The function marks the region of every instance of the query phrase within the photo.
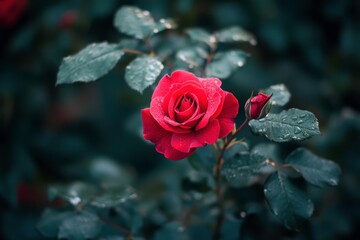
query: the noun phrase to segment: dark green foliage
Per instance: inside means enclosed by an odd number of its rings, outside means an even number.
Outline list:
[[[293,185],[287,177],[283,173],[279,172],[275,172],[269,177],[264,185],[264,194],[274,215],[278,217],[282,221],[283,221],[286,227],[292,229],[298,229],[299,222],[300,218],[308,219],[312,215],[314,208],[312,201],[303,192]]]
[[[225,79],[229,77],[237,68],[242,67],[245,63],[246,58],[246,54],[242,51],[234,50],[226,52],[221,52],[217,53],[214,57],[214,60],[207,66],[206,71],[206,75],[209,77],[214,77],[222,79]]]
[[[271,166],[266,156],[254,153],[250,153],[246,144],[241,143],[231,146],[227,151],[224,156],[224,163],[222,166],[222,172],[231,186],[238,187],[248,186],[256,180],[258,174],[260,174],[263,169]]]
[[[170,222],[162,227],[159,231],[156,232],[155,236],[155,240],[164,240],[168,239],[181,240],[190,240],[190,239],[183,226],[178,222]]]
[[[253,132],[256,134],[262,135],[273,141],[278,142],[284,142],[296,140],[296,141],[305,140],[317,135],[320,134],[318,123],[318,121],[313,113],[303,110],[296,109],[292,108],[294,109],[285,110],[279,113],[280,114],[269,113],[266,117],[259,120],[251,120],[249,124]]]
[[[88,46],[75,55],[65,58],[62,63],[59,70],[57,78],[57,85],[61,84],[79,82],[87,82],[94,81],[108,73],[116,64],[125,53],[115,44],[109,44],[105,42],[104,43],[92,44]]]
[[[303,148],[299,148],[294,151],[286,158],[285,162],[287,163],[297,171],[310,183],[316,186],[322,187],[329,186],[334,186],[338,185],[341,172],[340,168],[337,164],[333,162],[319,157],[315,155],[310,151]]]
[[[285,85],[283,84],[279,84],[271,86],[268,88],[260,91],[269,95],[272,95],[271,100],[270,100],[272,105],[274,105],[283,106],[287,104],[290,99],[291,95],[289,91]]]
[[[126,67],[125,78],[126,81],[131,88],[138,91],[138,92],[142,93],[144,89],[153,84],[161,72],[163,66],[161,62],[154,57],[149,57],[143,56],[145,57],[139,57],[134,60]]]
[[[238,26],[232,26],[234,27],[229,27],[215,33],[216,39],[220,42],[248,42],[253,45],[257,44],[256,43],[256,40],[254,36],[246,31],[242,28]]]

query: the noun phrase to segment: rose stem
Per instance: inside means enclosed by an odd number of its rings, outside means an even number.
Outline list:
[[[216,240],[220,239],[221,235],[221,227],[224,219],[225,211],[223,195],[223,192],[221,188],[222,183],[221,182],[221,166],[223,161],[223,157],[227,148],[231,142],[236,136],[247,124],[249,120],[245,119],[244,121],[238,129],[232,134],[228,140],[226,140],[224,145],[222,148],[216,163],[215,173],[216,189],[215,189],[218,201],[218,205],[220,212],[218,216],[217,216],[215,228],[212,240]]]

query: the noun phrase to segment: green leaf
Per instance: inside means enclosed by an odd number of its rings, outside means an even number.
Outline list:
[[[110,208],[126,202],[126,201],[135,199],[137,196],[134,190],[135,189],[133,189],[129,187],[125,187],[127,188],[111,189],[107,189],[106,192],[100,195],[95,197],[91,202],[91,204],[97,207],[102,208]]]
[[[272,96],[270,100],[271,104],[274,105],[283,106],[287,104],[290,99],[291,95],[287,88],[284,84],[276,84],[278,85],[273,85],[266,89],[260,91],[269,95],[272,94]]]
[[[261,155],[255,154],[251,154],[242,147],[242,144],[236,144],[226,151],[224,158],[224,163],[222,166],[222,173],[230,184],[235,187],[240,187],[249,185],[252,181],[256,179],[256,175],[260,173],[263,168],[270,166],[267,158]]]
[[[101,156],[94,158],[84,170],[86,173],[85,179],[89,181],[94,184],[99,184],[108,188],[114,188],[128,185],[132,182],[133,178],[129,171],[114,160]]]
[[[177,26],[176,22],[172,19],[161,19],[157,22],[156,22],[153,32],[156,33],[157,33],[164,30],[169,29],[175,29]]]
[[[134,201],[126,201],[119,205],[114,209],[114,210],[113,214],[115,222],[127,229],[133,233],[135,233],[139,231],[143,225],[143,219],[138,206],[134,204]]]
[[[206,76],[209,77],[214,77],[224,79],[229,77],[238,67],[242,67],[245,63],[247,54],[242,51],[237,50],[234,50],[226,52],[221,52],[215,55],[214,60],[207,66],[206,71]]]
[[[246,31],[240,27],[236,26],[232,26],[234,27],[230,27],[217,32],[215,34],[216,39],[220,42],[248,42],[253,45],[256,45],[256,40],[254,36]]]
[[[65,219],[59,228],[58,237],[60,239],[77,240],[90,239],[94,239],[100,232],[102,227],[102,223],[99,219],[94,213],[88,212],[82,212],[76,213],[74,212],[72,216]]]
[[[191,69],[195,67],[197,68],[204,64],[206,58],[208,54],[207,53],[205,50],[199,47],[189,47],[179,50],[176,54],[176,58],[181,61],[187,64],[187,67]]]
[[[117,11],[115,15],[114,22],[114,26],[121,32],[125,34],[129,35],[138,39],[143,39],[153,34],[155,27],[155,22],[150,13],[139,8],[131,6],[124,6]]]
[[[320,134],[318,122],[314,114],[310,112],[293,108],[291,109],[282,111],[278,114],[269,113],[266,117],[258,120],[252,120],[248,123],[253,133],[264,136],[273,141],[278,142],[285,142],[295,140],[304,140],[316,135]]]
[[[59,227],[63,221],[71,217],[74,213],[69,211],[59,211],[51,209],[45,209],[36,227],[44,237],[51,238],[56,238],[58,234],[59,228]]]
[[[93,44],[88,46],[75,55],[64,58],[60,66],[59,71],[57,75],[57,80],[56,85],[63,84],[68,84],[76,82],[87,82],[94,81],[108,73],[113,68],[123,55],[125,53],[121,50],[120,50],[117,44],[110,44],[106,42],[101,43]]]
[[[96,193],[96,189],[93,187],[84,183],[78,182],[68,185],[63,185],[53,186],[49,187],[48,192],[48,197],[50,201],[56,198],[57,197],[59,197],[67,201],[71,204],[75,206],[81,203],[83,204],[89,201],[89,199],[93,197]]]
[[[195,192],[200,193],[205,193],[212,189],[211,188],[215,186],[215,183],[212,175],[202,171],[196,171],[191,169],[191,170],[186,172],[186,176],[184,176],[181,182],[181,187],[183,191],[183,192],[187,192],[191,193]]]
[[[324,159],[317,156],[308,150],[303,148],[299,148],[294,151],[286,158],[285,162],[287,163],[300,173],[301,173],[305,180],[312,184],[316,186],[322,187],[329,186],[334,186],[338,185],[339,179],[341,173],[341,169],[336,163],[329,160]]]
[[[205,172],[206,173],[212,176],[213,174],[213,168],[216,161],[215,153],[212,145],[207,145],[207,146],[199,148],[198,148],[194,154],[188,157],[188,160],[192,167],[199,171]]]
[[[295,187],[283,173],[279,172],[275,172],[269,177],[265,183],[264,188],[264,193],[267,201],[272,211],[284,224],[287,228],[292,229],[297,229],[301,219],[308,219],[312,215],[314,207],[312,201],[302,191]]]
[[[212,35],[203,29],[199,28],[189,28],[191,29],[187,29],[186,32],[193,41],[201,42],[206,44],[210,46],[211,47],[213,47],[216,42],[216,38]]]
[[[245,220],[234,216],[236,215],[240,215],[237,213],[237,214],[234,212],[227,212],[225,216],[225,220],[221,228],[221,240],[235,240],[242,239],[242,237],[241,232],[244,221]]]
[[[230,148],[226,149],[224,156],[225,159],[232,158],[239,154],[245,154],[249,153],[249,145],[245,142],[239,142],[237,143],[232,145]]]
[[[188,240],[190,239],[186,231],[180,222],[174,221],[175,222],[171,222],[163,226],[160,230],[155,233],[155,240],[170,240],[168,239],[175,240]]]
[[[141,93],[142,93],[144,89],[148,87],[154,83],[161,72],[163,68],[162,64],[157,58],[148,56],[141,56],[133,60],[126,68],[125,75],[125,79],[128,85],[133,89]]]
[[[276,162],[277,163],[281,163],[280,160],[279,149],[279,145],[272,143],[261,143],[259,144],[254,146],[251,150],[251,154],[255,154],[264,156],[265,157]]]

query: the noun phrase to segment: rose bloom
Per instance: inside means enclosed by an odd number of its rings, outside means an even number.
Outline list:
[[[237,100],[232,93],[225,91],[220,88],[221,84],[220,80],[216,78],[200,78],[191,73],[181,70],[177,70],[170,75],[165,75],[159,82],[153,93],[149,108],[142,109],[143,132],[144,138],[154,143],[156,150],[167,158],[173,160],[179,160],[187,157],[194,153],[196,148],[215,143],[218,138],[222,138],[228,135],[234,129],[234,120],[238,113],[239,105]]]
[[[266,116],[270,109],[271,105],[269,101],[272,95],[268,95],[260,92],[255,96],[248,99],[245,105],[245,112],[248,119],[257,119],[262,118]]]
[[[10,27],[16,23],[21,16],[25,9],[27,5],[27,0],[0,0],[0,25],[4,25],[5,26]]]

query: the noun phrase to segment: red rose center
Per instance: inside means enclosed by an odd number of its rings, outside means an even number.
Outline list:
[[[186,93],[178,99],[176,104],[175,107],[175,115],[176,121],[181,122],[183,122],[189,119],[196,112],[197,106],[197,102],[194,98],[193,94],[191,93]]]

